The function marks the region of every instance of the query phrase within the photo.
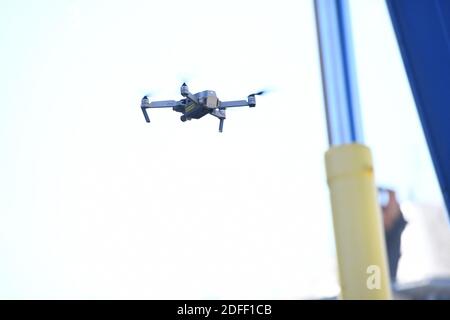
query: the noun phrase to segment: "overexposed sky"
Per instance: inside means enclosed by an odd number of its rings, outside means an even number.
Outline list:
[[[336,294],[335,256],[323,157],[327,144],[314,16],[312,1],[124,1],[7,1],[0,3],[0,150],[0,298],[293,298],[326,296]],[[397,188],[404,198],[440,202],[440,198],[385,7],[383,0],[351,1],[355,25],[355,37],[365,136],[373,149],[378,182]],[[267,87],[273,89],[271,94],[257,99],[257,108],[228,110],[223,134],[217,133],[218,119],[211,117],[181,123],[178,114],[168,110],[150,110],[151,124],[146,124],[139,107],[141,96],[152,91],[154,99],[179,99],[179,85],[182,78],[189,78],[190,91],[215,90],[221,100],[244,99],[249,93]],[[410,176],[419,169],[422,175]]]

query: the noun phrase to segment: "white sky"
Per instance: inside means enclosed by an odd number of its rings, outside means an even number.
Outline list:
[[[9,1],[0,3],[0,149],[0,298],[291,298],[328,296],[336,293],[335,259],[330,211],[322,156],[327,148],[326,133],[312,1],[112,1]],[[383,0],[351,1],[355,22],[355,36],[366,138],[373,151],[379,183],[397,188],[405,199],[441,202]],[[145,123],[139,107],[141,95],[154,91],[154,99],[178,99],[180,79],[188,75],[190,91],[215,90],[221,99],[244,99],[251,92],[267,87],[274,89],[271,95],[258,98],[256,108],[228,110],[223,135],[217,132],[218,120],[212,117],[180,123],[179,114],[166,110],[150,110],[152,124]]]

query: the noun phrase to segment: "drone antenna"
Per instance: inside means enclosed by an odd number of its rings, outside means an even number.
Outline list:
[[[219,125],[219,132],[222,133],[223,131],[223,129],[224,119],[220,118],[222,119],[218,119],[220,120]]]

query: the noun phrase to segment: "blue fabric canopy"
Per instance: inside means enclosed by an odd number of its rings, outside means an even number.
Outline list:
[[[387,0],[389,10],[401,52],[419,115],[430,151],[441,188],[447,207],[447,212],[450,212],[450,0]]]

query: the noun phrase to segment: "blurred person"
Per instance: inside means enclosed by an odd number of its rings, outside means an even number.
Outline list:
[[[390,275],[391,281],[396,283],[398,264],[401,254],[401,237],[407,223],[400,208],[399,202],[397,201],[396,194],[393,190],[383,188],[379,188],[378,191],[380,199],[380,205],[382,210],[386,244]]]

